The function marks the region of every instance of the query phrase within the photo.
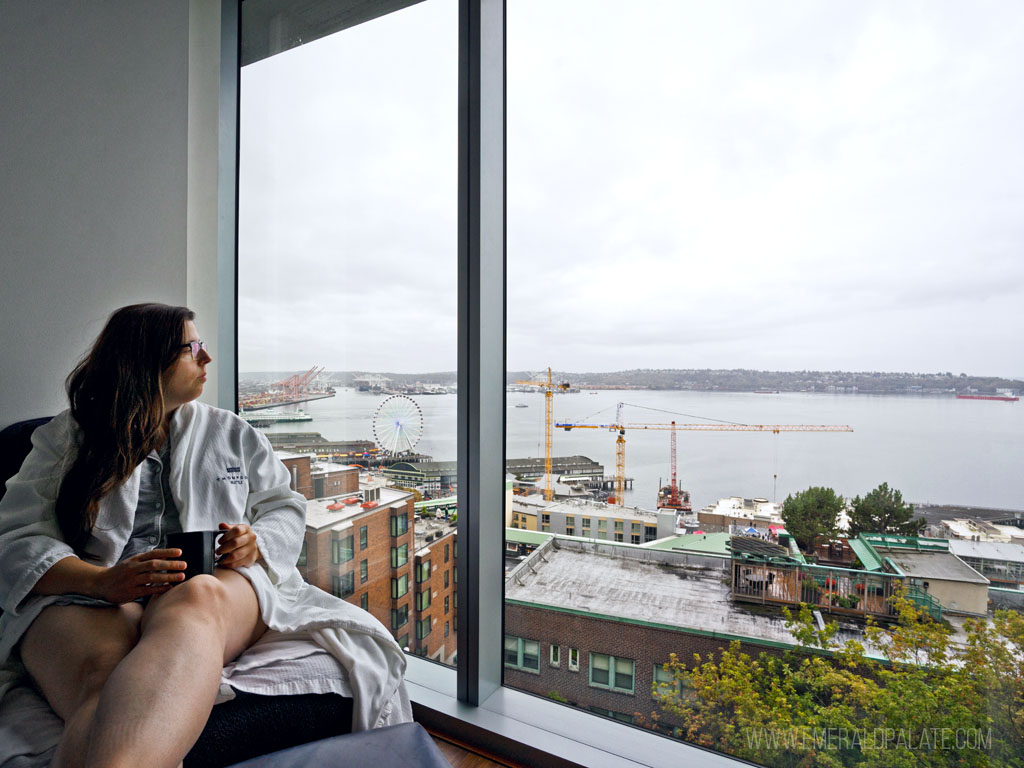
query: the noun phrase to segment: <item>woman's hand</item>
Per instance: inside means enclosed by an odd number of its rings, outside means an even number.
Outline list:
[[[182,555],[181,549],[155,549],[125,559],[110,567],[97,570],[91,580],[91,595],[118,604],[130,602],[139,597],[162,594],[184,579],[185,561],[173,559]]]
[[[218,526],[223,533],[216,551],[218,558],[217,566],[228,568],[239,568],[253,565],[259,557],[256,536],[247,524],[230,525],[222,522]]]

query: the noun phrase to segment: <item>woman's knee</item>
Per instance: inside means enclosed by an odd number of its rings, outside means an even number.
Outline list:
[[[229,595],[223,584],[212,575],[199,574],[180,584],[150,602],[143,616],[142,623],[143,634],[151,623],[163,614],[174,613],[176,617],[184,612],[192,621],[222,624],[228,607]]]

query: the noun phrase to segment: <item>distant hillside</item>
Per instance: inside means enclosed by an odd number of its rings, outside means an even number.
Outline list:
[[[609,388],[621,387],[660,390],[681,390],[738,392],[764,390],[787,392],[837,392],[877,394],[996,394],[999,390],[1024,395],[1024,380],[951,373],[846,372],[838,371],[760,371],[745,369],[636,369],[616,372],[583,372],[552,371],[554,381],[568,381],[572,386],[582,388],[594,387]],[[397,384],[422,384],[455,385],[457,376],[455,371],[410,374],[385,372],[348,371],[323,373],[322,380],[335,386],[351,386],[355,378],[369,375],[386,377]],[[278,381],[297,372],[259,372],[240,374],[243,382],[252,384]],[[507,384],[534,376],[538,372],[524,371],[509,371],[506,377]]]

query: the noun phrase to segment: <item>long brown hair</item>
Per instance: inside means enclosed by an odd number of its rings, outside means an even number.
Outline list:
[[[62,481],[55,504],[56,517],[65,541],[78,553],[83,548],[95,524],[101,499],[124,482],[148,453],[161,443],[164,412],[162,376],[181,356],[185,322],[194,319],[194,313],[185,307],[148,303],[123,307],[112,314],[90,351],[68,376],[66,383],[71,413],[82,431],[77,454]]]

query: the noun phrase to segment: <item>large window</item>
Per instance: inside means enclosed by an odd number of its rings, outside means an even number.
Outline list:
[[[836,765],[916,758],[923,731],[961,734],[943,760],[998,764],[1023,743],[999,712],[998,696],[970,670],[986,635],[965,621],[971,614],[998,634],[998,608],[1022,603],[992,579],[975,581],[949,538],[1019,540],[1020,482],[1012,457],[1024,458],[1024,409],[1012,398],[1024,395],[1024,227],[1024,110],[1015,73],[1024,70],[1024,5],[1003,0],[966,15],[962,4],[756,2],[521,0],[507,4],[507,373],[505,455],[516,471],[506,517],[505,642],[506,684],[592,711],[662,729],[668,738],[696,739],[737,757],[772,765],[815,759],[806,740],[783,755],[754,741],[829,729],[835,709],[857,699],[864,710],[850,720],[859,739],[881,726],[912,739],[904,746],[818,745]],[[951,657],[960,671],[943,678],[977,705],[961,719],[908,693]],[[537,675],[518,674],[522,636],[569,648],[565,665],[542,664]],[[849,667],[814,652],[822,625],[865,648],[862,663]],[[929,637],[914,666],[891,678],[871,662],[913,637]],[[805,709],[805,691],[834,692]],[[797,719],[777,724],[778,702]],[[746,728],[752,710],[770,726]],[[979,518],[973,531],[947,519]],[[829,659],[826,669],[793,659]],[[1006,651],[1012,631],[992,641]]]
[[[415,516],[414,504],[452,496],[456,485],[458,190],[458,4],[453,0],[430,0],[386,13],[372,3],[323,2],[299,9],[295,3],[260,0],[242,3],[242,65],[240,80],[238,227],[238,397],[241,416],[265,432],[288,469],[294,488],[307,497],[308,580],[326,591],[349,594],[353,574],[341,575],[312,562],[315,553],[330,551],[331,564],[341,566],[359,554],[359,583],[371,613],[388,623],[388,594],[404,593],[413,577],[411,562],[445,515]],[[434,637],[413,647],[445,662],[454,661],[456,640]],[[441,475],[416,471],[419,466],[444,466]]]
[[[1020,305],[1024,154],[1016,73],[1024,69],[1024,11],[1010,0],[997,0],[968,15],[955,2],[833,4],[555,1],[463,2],[463,29],[484,25],[507,53],[507,69],[462,70],[464,127],[455,141],[455,77],[453,36],[455,2],[431,0],[315,40],[281,27],[270,39],[282,51],[243,68],[239,221],[239,386],[243,401],[323,366],[306,387],[324,396],[264,417],[272,440],[304,430],[319,437],[294,454],[361,466],[358,490],[325,501],[323,514],[353,517],[370,581],[422,577],[412,566],[441,532],[431,496],[458,494],[463,603],[458,696],[475,705],[501,680],[534,694],[520,710],[542,712],[568,698],[567,717],[618,719],[574,728],[577,739],[612,753],[677,766],[695,753],[679,740],[725,732],[716,749],[770,765],[776,754],[750,745],[828,726],[827,701],[802,709],[797,731],[737,728],[737,712],[785,689],[834,690],[838,707],[856,692],[864,723],[918,736],[951,727],[976,745],[990,725],[993,747],[950,749],[949,762],[1004,762],[1024,749],[999,701],[1015,701],[1006,663],[967,675],[979,658],[892,667],[908,674],[896,681],[864,664],[840,669],[800,645],[820,624],[840,621],[842,639],[866,640],[867,613],[893,631],[894,592],[856,536],[897,531],[880,508],[910,501],[927,526],[910,537],[923,552],[950,513],[1017,509],[1023,421],[1013,397],[1021,394]],[[913,624],[938,646],[946,628],[956,649],[967,647],[969,602],[991,630],[1003,593],[980,582],[945,593],[939,578],[908,574],[913,607],[940,620]],[[815,687],[822,679],[748,676],[724,705],[693,658],[746,671],[766,645],[825,661],[850,687]],[[434,658],[445,635],[410,626],[406,605],[390,614],[401,645]],[[836,525],[807,533],[798,514],[819,487],[833,492]],[[418,443],[403,451],[398,441],[417,414],[374,421],[379,408],[413,399],[424,424]],[[733,536],[746,536],[793,565],[790,572],[744,562]],[[393,548],[390,492],[408,494],[410,544]],[[434,371],[454,371],[455,297],[460,295],[460,401]],[[952,716],[910,691],[942,690],[935,700],[971,702]],[[814,624],[793,632],[781,611],[813,607]],[[864,754],[826,744],[835,764],[855,764]],[[498,558],[505,549],[505,616],[500,615]],[[773,428],[849,424],[853,433]],[[309,558],[325,550],[309,517]],[[988,645],[991,663],[1011,642],[999,634]],[[779,759],[809,760],[806,741]],[[289,469],[298,488],[307,478],[301,459]],[[757,666],[798,677],[803,667]],[[913,755],[887,744],[893,763]],[[387,624],[391,606],[368,606]],[[629,659],[595,652],[621,647]],[[896,562],[891,546],[876,562]]]

